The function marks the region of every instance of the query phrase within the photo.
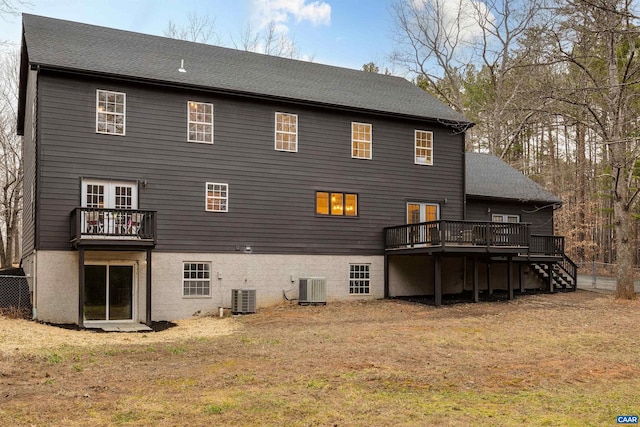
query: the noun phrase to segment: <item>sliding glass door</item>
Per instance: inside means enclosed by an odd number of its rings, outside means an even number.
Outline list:
[[[133,319],[134,283],[134,265],[85,265],[84,310],[85,321],[124,321]]]

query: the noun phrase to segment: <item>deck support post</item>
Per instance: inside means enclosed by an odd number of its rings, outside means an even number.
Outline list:
[[[473,257],[472,264],[473,274],[472,274],[473,296],[473,302],[476,303],[479,301],[479,296],[478,275],[478,261],[476,257]]]
[[[152,253],[151,249],[147,249],[146,252],[146,322],[147,326],[150,326],[152,322],[151,312],[152,302],[152,285],[151,287],[152,279],[151,277],[152,273]]]
[[[434,297],[436,306],[440,306],[442,303],[442,284],[441,259],[440,255],[434,255]]]
[[[493,290],[491,284],[491,261],[489,260],[487,260],[487,267],[486,271],[487,285],[488,294],[491,295],[493,294]]]
[[[508,299],[512,301],[514,297],[513,274],[513,260],[512,256],[508,256],[507,259],[507,277]]]
[[[85,279],[85,270],[84,266],[85,260],[85,252],[84,248],[80,248],[78,258],[78,275],[79,279],[78,284],[79,284],[78,293],[78,324],[81,328],[84,327],[84,301]]]
[[[387,299],[389,298],[389,257],[390,256],[385,253],[384,258],[384,298]]]
[[[520,263],[518,263],[518,271],[519,283],[520,291],[521,293],[525,293],[525,288],[523,272],[523,265],[520,261]]]
[[[555,293],[555,291],[553,283],[553,263],[547,263],[548,281],[548,288],[550,293]]]

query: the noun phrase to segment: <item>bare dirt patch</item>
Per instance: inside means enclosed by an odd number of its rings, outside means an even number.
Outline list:
[[[460,304],[438,308],[400,301],[380,301],[309,306],[284,305],[261,310],[256,314],[222,319],[206,317],[185,320],[165,331],[146,334],[101,334],[60,329],[27,321],[0,319],[0,425],[493,425],[615,425],[615,415],[640,413],[640,352],[638,345],[640,302],[617,302],[609,296],[581,291],[567,294],[526,296],[511,302]]]

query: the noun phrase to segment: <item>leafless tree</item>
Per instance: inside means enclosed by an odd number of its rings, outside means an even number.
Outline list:
[[[188,21],[186,25],[182,26],[178,26],[172,21],[170,21],[164,31],[164,35],[171,38],[196,42],[203,43],[219,43],[219,38],[215,30],[215,20],[208,15],[200,15],[195,12],[189,12],[187,17]]]
[[[22,208],[22,189],[23,167],[21,152],[22,148],[22,138],[17,135],[17,111],[19,56],[18,52],[3,53],[2,67],[0,69],[0,263],[2,267],[10,266],[18,254],[16,250],[16,243],[19,239],[20,219]]]
[[[489,0],[485,1],[469,0],[400,0],[393,5],[396,25],[396,41],[398,48],[393,55],[394,60],[416,74],[423,87],[438,96],[454,108],[478,122],[478,127],[473,132],[481,135],[476,145],[482,145],[490,151],[504,157],[514,142],[518,141],[521,134],[540,105],[522,105],[522,99],[526,98],[530,102],[545,102],[541,99],[532,99],[527,79],[522,77],[526,72],[522,69],[532,66],[529,52],[519,43],[542,17],[544,0],[531,0],[524,2],[517,0]],[[471,90],[470,85],[482,86],[482,96],[474,98],[465,95]]]
[[[298,59],[302,57],[296,43],[284,31],[279,31],[275,22],[271,21],[268,26],[261,30],[255,30],[249,23],[240,33],[237,38],[231,37],[231,45],[237,49],[294,59]],[[170,21],[164,31],[164,35],[171,38],[209,44],[224,44],[215,30],[215,20],[208,15],[200,15],[196,12],[189,12],[187,25],[179,26]]]
[[[17,15],[19,10],[18,5],[26,3],[24,1],[16,0],[18,1],[10,0],[0,0],[0,17],[11,15]]]
[[[256,31],[251,25],[247,25],[239,37],[238,41],[233,41],[234,47],[238,49],[293,59],[297,59],[301,57],[299,50],[294,40],[289,38],[286,32],[278,31],[275,22],[271,21],[268,26],[260,31]]]
[[[615,233],[615,252],[617,268],[617,280],[616,297],[634,300],[633,264],[634,258],[632,239],[633,233],[633,213],[637,205],[640,192],[636,167],[640,154],[637,132],[637,119],[640,114],[639,90],[640,76],[640,61],[638,57],[640,40],[637,30],[640,20],[634,12],[635,0],[559,0],[557,11],[561,19],[552,30],[556,40],[556,51],[558,60],[564,61],[577,76],[577,85],[573,87],[556,87],[555,97],[579,110],[585,116],[585,125],[590,127],[598,136],[606,148],[608,165],[608,178],[611,185],[610,198],[612,202]]]

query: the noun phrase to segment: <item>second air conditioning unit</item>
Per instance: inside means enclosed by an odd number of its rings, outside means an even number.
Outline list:
[[[232,289],[232,302],[231,307],[232,314],[247,314],[256,312],[256,289]]]
[[[311,277],[307,278],[299,278],[299,304],[326,304],[326,278],[316,277]]]

